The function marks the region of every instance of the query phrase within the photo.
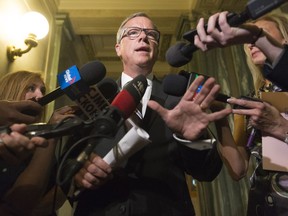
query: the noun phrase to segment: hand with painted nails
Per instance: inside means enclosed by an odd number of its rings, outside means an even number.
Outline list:
[[[281,140],[285,140],[285,135],[288,130],[288,122],[280,113],[275,107],[268,103],[264,102],[260,102],[242,99],[231,98],[227,100],[230,104],[237,105],[243,107],[243,109],[233,109],[232,113],[236,114],[249,116],[249,123],[255,128],[260,130],[265,133]]]

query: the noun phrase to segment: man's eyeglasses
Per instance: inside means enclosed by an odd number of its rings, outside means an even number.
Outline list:
[[[134,40],[134,39],[138,38],[142,31],[144,31],[144,32],[148,38],[148,39],[153,40],[159,42],[160,36],[160,32],[158,30],[154,29],[150,29],[135,27],[128,27],[124,29],[123,28],[122,33],[119,42],[125,37],[127,36],[130,40]]]

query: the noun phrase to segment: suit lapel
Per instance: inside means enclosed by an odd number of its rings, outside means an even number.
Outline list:
[[[164,93],[162,87],[162,85],[159,80],[157,80],[154,76],[152,90],[150,100],[153,100],[157,102],[162,106],[166,105],[165,104],[165,100],[167,99],[167,94]],[[145,130],[149,130],[151,127],[156,118],[159,117],[157,113],[152,110],[148,107],[147,106],[147,110],[145,116],[143,120],[143,126]]]
[[[161,106],[165,106],[165,102],[168,96],[168,95],[163,92],[163,90],[161,82],[154,76],[152,81],[153,83],[151,95],[150,99],[155,101],[159,103]],[[146,131],[150,129],[151,127],[156,118],[159,117],[157,113],[152,110],[148,107],[147,108],[146,113],[143,120],[143,129],[147,130]],[[115,82],[117,83],[120,88],[121,85],[121,78],[120,78]]]

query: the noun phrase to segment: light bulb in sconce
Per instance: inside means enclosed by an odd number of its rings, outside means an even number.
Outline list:
[[[49,30],[49,25],[47,19],[41,14],[37,12],[32,11],[25,14],[24,15],[19,22],[19,28],[20,34],[21,36],[22,34],[25,39],[24,41],[27,46],[27,48],[23,50],[20,48],[15,48],[15,46],[9,46],[7,49],[7,56],[9,61],[12,62],[17,58],[22,56],[22,54],[29,52],[32,48],[37,46],[38,44],[38,40],[42,39],[43,38],[48,34]]]

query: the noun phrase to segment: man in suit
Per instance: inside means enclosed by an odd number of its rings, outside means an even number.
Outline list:
[[[161,82],[154,77],[152,72],[158,53],[158,46],[160,34],[150,18],[144,13],[135,13],[122,22],[117,34],[117,43],[115,47],[117,54],[123,62],[123,71],[119,80],[120,88],[139,74],[146,75],[148,86],[142,100],[142,114],[144,118],[140,126],[150,134],[151,143],[130,157],[124,166],[112,169],[96,152],[92,154],[81,170],[74,176],[75,187],[86,190],[79,196],[75,215],[109,215],[113,216],[118,215],[176,216],[195,215],[186,183],[185,172],[190,174],[196,179],[203,181],[212,181],[218,174],[222,166],[222,162],[218,155],[216,147],[198,150],[191,141],[190,148],[180,142],[188,144],[188,140],[194,140],[201,136],[210,122],[224,117],[231,113],[231,109],[226,109],[213,113],[206,113],[205,111],[216,96],[220,89],[213,78],[207,80],[199,93],[195,94],[199,85],[204,81],[203,77],[196,79],[181,99],[167,95],[163,92]],[[124,130],[120,129],[115,137],[116,141],[126,133],[123,125]]]

